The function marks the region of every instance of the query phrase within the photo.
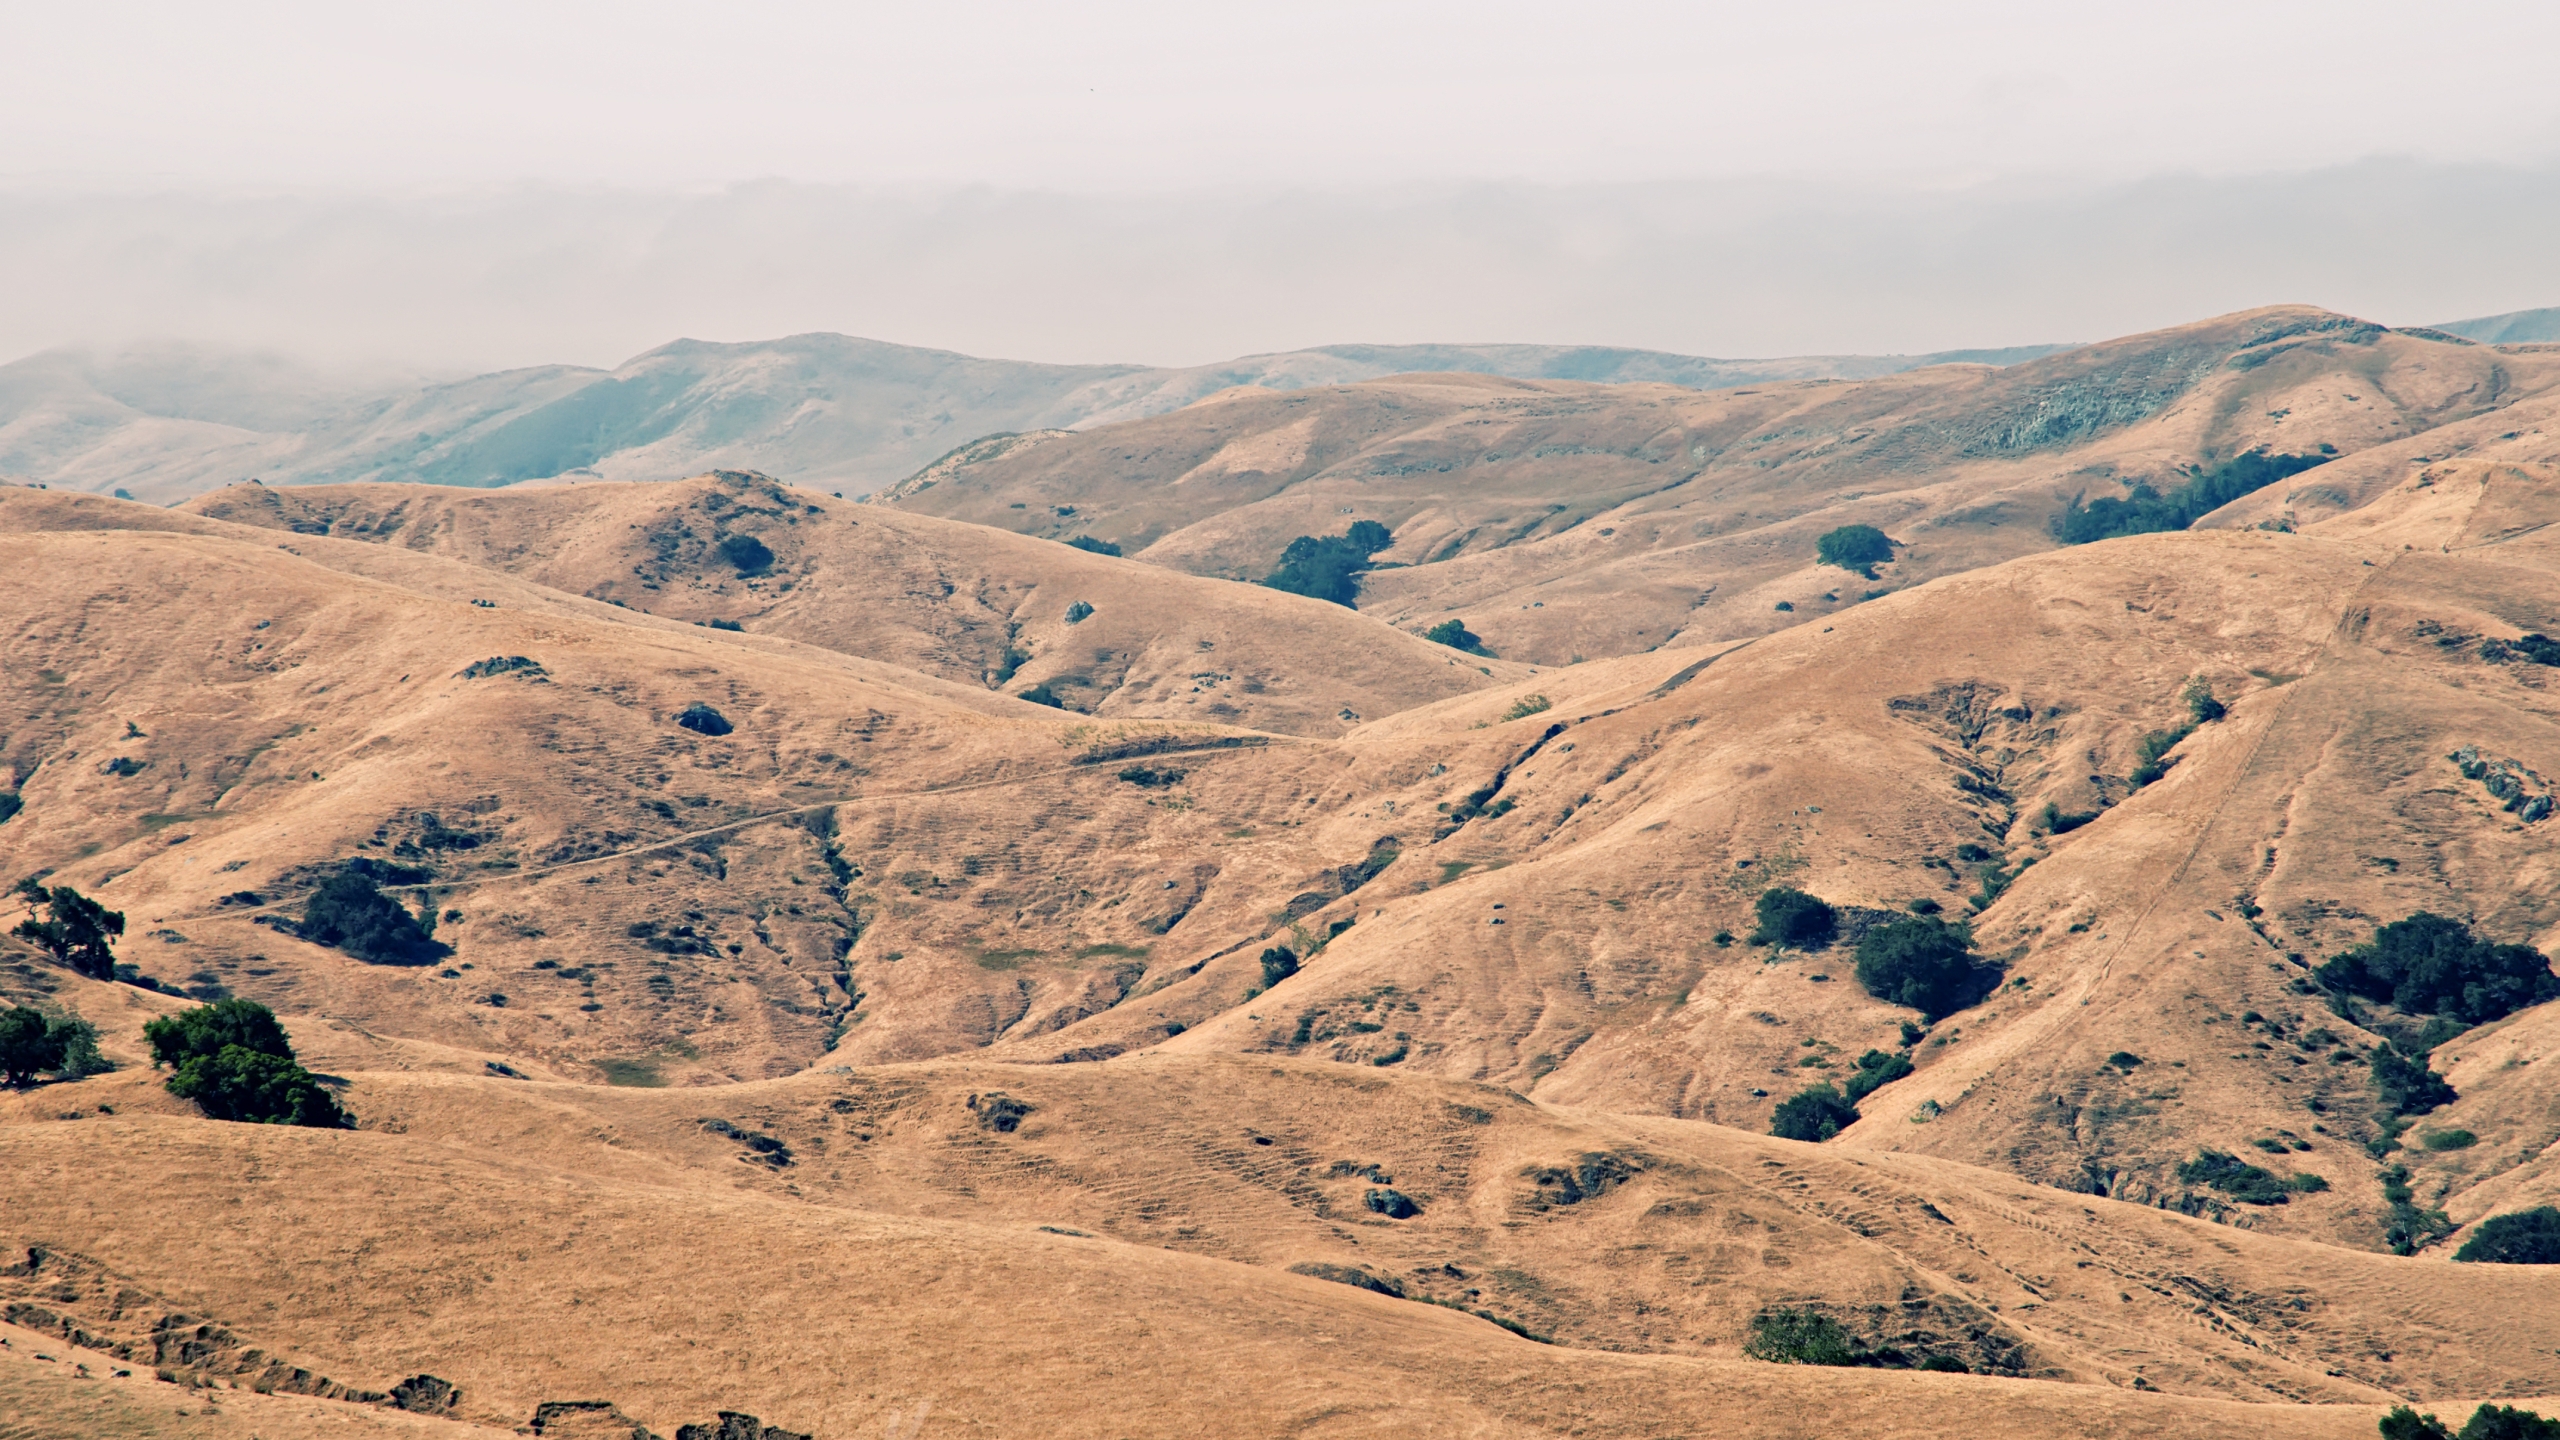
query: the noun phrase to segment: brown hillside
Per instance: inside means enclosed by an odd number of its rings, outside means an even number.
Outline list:
[[[492,493],[423,485],[231,486],[196,497],[182,509],[212,518],[429,554],[514,575],[548,588],[705,626],[714,620],[1013,694],[1044,683],[1071,709],[1109,719],[1181,719],[1330,737],[1368,719],[1528,673],[1524,667],[1459,658],[1364,617],[1294,595],[1183,576],[1053,543],[832,500],[737,471],[672,484],[586,484]],[[767,547],[771,565],[744,571],[717,547],[740,535]]]
[[[2009,367],[1942,366],[1857,382],[1807,381],[1710,392],[1464,376],[1416,376],[1283,393],[1242,389],[1154,418],[1019,441],[931,469],[881,497],[899,507],[1059,538],[1088,530],[1170,569],[1259,578],[1293,535],[1335,533],[1354,517],[1386,522],[1399,540],[1364,584],[1362,609],[1412,631],[1459,614],[1501,654],[1545,664],[1760,633],[1830,615],[1873,588],[1894,589],[2052,547],[2047,524],[2072,497],[2118,494],[2139,480],[2174,489],[2182,467],[2258,448],[2297,453],[2412,445],[2470,421],[2463,444],[2512,428],[2477,423],[2560,383],[2553,356],[2512,354],[2436,335],[2414,336],[2305,307],[2277,307],[2073,350]],[[1877,582],[1814,564],[1816,537],[1846,523],[1872,523],[1909,547]]]

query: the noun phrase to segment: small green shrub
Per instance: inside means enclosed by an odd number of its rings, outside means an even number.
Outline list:
[[[2491,1217],[2477,1224],[2453,1258],[2458,1262],[2533,1265],[2560,1265],[2560,1209],[2547,1204],[2533,1209]]]
[[[1046,682],[1041,682],[1018,694],[1018,698],[1033,704],[1062,709],[1064,705],[1063,699],[1056,694]]]
[[[1881,530],[1866,524],[1853,524],[1834,529],[1818,538],[1817,549],[1819,563],[1851,570],[1870,580],[1877,579],[1872,567],[1893,560],[1893,543]]]
[[[173,1068],[165,1087],[173,1096],[194,1101],[209,1118],[236,1122],[282,1124],[321,1128],[349,1128],[353,1123],[320,1081],[296,1062],[288,1037],[271,1010],[250,1000],[232,999],[148,1021],[144,1031],[157,1065]]]
[[[2420,1136],[2421,1147],[2430,1152],[2441,1152],[2469,1148],[2476,1143],[2477,1135],[2466,1129],[2453,1128],[2423,1131]]]
[[[1544,712],[1551,708],[1551,701],[1542,694],[1532,694],[1515,701],[1505,712],[1501,718],[1506,723]]]
[[[23,802],[21,794],[15,791],[0,791],[0,823],[4,823],[22,810]]]
[[[1846,1098],[1853,1106],[1875,1090],[1911,1074],[1915,1068],[1912,1061],[1906,1056],[1871,1048],[1858,1058],[1856,1071],[1846,1079],[1843,1089]]]
[[[718,631],[742,633],[744,628],[739,622],[721,618],[713,618],[704,622],[707,627]]]
[[[1984,987],[1985,970],[1972,951],[1970,929],[1921,915],[1889,921],[1868,931],[1858,943],[1855,973],[1860,983],[1874,998],[1919,1010],[1932,1021],[1972,1003]]]
[[[2145,1063],[2142,1058],[2127,1051],[2120,1050],[2109,1055],[2106,1060],[2107,1064],[2127,1073]]]
[[[1299,968],[1299,956],[1287,946],[1268,947],[1261,953],[1260,960],[1264,988],[1268,989],[1296,973]]]
[[[1782,600],[1775,603],[1774,610],[1777,612],[1793,612],[1796,607],[1789,601]]]
[[[1070,626],[1080,624],[1095,613],[1095,609],[1089,602],[1078,600],[1070,603],[1063,615],[1064,622]]]
[[[326,881],[308,899],[297,931],[302,939],[338,949],[369,964],[426,965],[451,954],[451,948],[434,941],[425,926],[396,900],[380,891],[364,862],[351,862]]]
[[[2447,1015],[2467,1026],[2485,1024],[2520,1009],[2560,997],[2560,982],[2542,953],[2526,945],[2500,944],[2477,936],[2462,921],[2421,911],[2378,928],[2373,940],[2330,959],[2315,972],[2320,982],[2332,990],[2387,1004],[2408,1014]]]
[[[993,673],[994,682],[999,685],[1009,682],[1018,673],[1019,669],[1033,657],[1030,653],[1009,644],[1002,654]]]
[[[1755,902],[1756,927],[1749,938],[1749,944],[1779,945],[1813,950],[1829,944],[1836,934],[1837,916],[1832,907],[1814,895],[1781,885],[1764,890]]]
[[[1116,542],[1102,539],[1086,534],[1079,534],[1064,542],[1070,547],[1096,554],[1112,557],[1121,557],[1123,548]]]
[[[1826,1141],[1857,1121],[1859,1114],[1853,1102],[1828,1083],[1805,1088],[1775,1108],[1770,1134],[1777,1137],[1818,1143]]]
[[[35,907],[44,910],[48,918],[40,921],[32,916],[19,924],[14,933],[42,948],[77,973],[92,979],[112,981],[116,975],[110,937],[123,935],[126,917],[120,912],[112,912],[68,886],[46,888],[32,878],[21,881],[16,890]]]

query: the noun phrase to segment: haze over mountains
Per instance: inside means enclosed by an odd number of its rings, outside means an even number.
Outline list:
[[[2540,1268],[2452,1260],[2486,1220],[2560,1199],[2560,1000],[2465,1024],[2329,987],[2321,963],[2421,909],[2509,945],[2560,946],[2549,831],[2560,747],[2560,350],[2277,306],[2002,364],[1809,361],[1779,373],[1613,351],[1302,352],[1191,372],[1015,367],[833,339],[661,350],[619,371],[488,377],[363,410],[286,373],[13,366],[17,394],[104,396],[79,482],[0,490],[2,873],[76,887],[127,916],[115,984],[0,939],[0,996],[87,1015],[119,1070],[0,1097],[0,1423],[260,1436],[670,1433],[725,1410],[800,1434],[1325,1435],[2371,1435],[2384,1406],[2560,1395],[2560,1315]],[[218,1123],[163,1090],[140,1045],[143,1020],[226,995],[271,1005],[359,1122],[352,1132]],[[2068,545],[2061,520],[2279,454],[2300,464],[2176,527]],[[377,964],[309,924],[316,886],[353,873],[429,923],[435,959]],[[1965,916],[1964,991],[1895,1004],[1860,969],[1862,935]],[[328,458],[164,506],[85,493],[123,474],[212,475],[227,414],[250,450],[336,434]],[[1342,606],[1257,583],[1291,543],[1370,521],[1391,533]],[[413,425],[411,466],[584,461],[577,485],[387,484],[392,437]],[[1841,1327],[1865,1365],[1770,1364],[1765,1322],[1805,1310]],[[1768,1133],[1800,1090],[1865,1077],[1823,1141]],[[1755,943],[1773,887],[1826,901],[1834,933]],[[2405,1052],[2451,1087],[2420,1119],[2376,1083]],[[895,435],[869,504],[809,474]],[[1890,559],[1821,564],[1825,535],[1877,527]],[[1423,639],[1457,618],[1482,646]]]
[[[675,341],[608,371],[555,365],[430,383],[357,384],[277,358],[173,347],[103,354],[55,350],[0,367],[0,475],[103,494],[119,488],[157,503],[249,478],[294,484],[374,480],[483,487],[553,477],[664,479],[718,467],[759,469],[810,486],[858,494],[902,478],[943,452],[989,432],[1078,427],[1161,413],[1235,385],[1293,388],[1429,370],[1709,387],[1781,379],[1870,376],[1954,359],[2006,363],[2054,346],[1907,357],[1843,356],[1742,362],[1593,347],[1514,345],[1336,346],[1181,369],[1002,362],[833,334],[739,344]]]

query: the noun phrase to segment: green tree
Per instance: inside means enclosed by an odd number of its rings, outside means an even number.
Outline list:
[[[2496,1216],[2480,1222],[2453,1257],[2460,1262],[2532,1265],[2560,1265],[2560,1209],[2546,1204],[2533,1209]]]
[[[2394,1406],[2379,1423],[2379,1431],[2384,1440],[2454,1440],[2453,1433],[2432,1414],[2422,1414],[2405,1405]]]
[[[1452,618],[1438,623],[1424,632],[1423,639],[1467,653],[1483,655],[1488,654],[1481,639],[1468,629],[1462,619]]]
[[[112,912],[68,886],[46,888],[31,877],[20,882],[18,892],[47,913],[48,919],[27,918],[14,933],[40,947],[81,975],[100,980],[114,980],[115,964],[109,937],[123,935],[126,917],[120,912]]]
[[[1260,962],[1265,989],[1274,986],[1299,971],[1299,959],[1295,952],[1286,946],[1268,947],[1261,953]]]
[[[1807,1309],[1780,1308],[1755,1318],[1743,1351],[1749,1357],[1771,1363],[1848,1367],[1862,1364],[1865,1356],[1845,1328],[1827,1317]]]
[[[1860,983],[1874,998],[1919,1010],[1932,1022],[1971,1003],[1979,984],[1980,963],[1972,952],[1969,928],[1924,916],[1895,919],[1870,930],[1861,938],[1856,953],[1855,974]]]
[[[47,1018],[42,1012],[29,1007],[14,1007],[0,1014],[0,1080],[12,1088],[22,1089],[33,1083],[37,1073],[53,1071],[62,1061],[62,1046],[51,1034]]]
[[[1800,949],[1816,949],[1830,943],[1836,933],[1837,917],[1832,907],[1812,894],[1781,885],[1764,890],[1755,902],[1756,926],[1749,943],[1789,946]]]
[[[1821,536],[1817,543],[1819,563],[1851,570],[1870,580],[1877,578],[1872,567],[1893,560],[1893,542],[1878,528],[1864,524],[1853,524],[1837,528]]]
[[[2183,530],[2209,512],[2275,482],[2327,462],[2334,452],[2308,455],[2269,454],[2253,449],[2208,470],[2199,464],[2186,470],[2187,481],[2165,496],[2147,482],[2135,484],[2124,497],[2105,497],[2084,504],[2075,498],[2054,521],[2053,532],[2064,544],[2076,545],[2124,535]]]
[[[220,1120],[348,1129],[353,1122],[321,1082],[297,1062],[285,1030],[268,1007],[237,997],[150,1021],[143,1030],[156,1064],[174,1070],[164,1087],[175,1097],[195,1101],[207,1116]]]
[[[2482,1404],[2474,1413],[2455,1440],[2560,1440],[2560,1420],[2544,1417],[2537,1412],[2493,1404]]]
[[[1096,554],[1117,558],[1123,554],[1122,548],[1118,543],[1079,533],[1065,542],[1070,547]]]
[[[1807,1088],[1775,1108],[1770,1134],[1777,1137],[1818,1143],[1830,1139],[1860,1118],[1855,1105],[1828,1082]]]

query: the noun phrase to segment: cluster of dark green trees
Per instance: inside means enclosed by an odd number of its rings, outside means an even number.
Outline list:
[[[301,938],[338,949],[369,963],[391,965],[424,965],[446,957],[451,948],[433,940],[430,926],[378,888],[369,862],[352,862],[321,884],[307,900],[298,932]]]
[[[1371,556],[1390,547],[1394,540],[1388,527],[1372,519],[1353,522],[1341,536],[1301,536],[1291,541],[1282,553],[1278,566],[1263,582],[1266,586],[1356,608],[1360,573],[1371,567]]]
[[[2055,521],[2054,534],[2066,544],[2082,544],[2119,536],[2182,530],[2209,512],[2288,477],[2327,462],[2336,452],[2324,444],[2320,453],[2308,455],[2272,454],[2253,449],[2209,469],[2199,465],[2188,467],[2186,482],[2164,495],[2147,483],[2138,483],[2123,497],[2104,497],[2084,504],[2076,498]]]
[[[1825,533],[1817,541],[1818,563],[1850,570],[1871,581],[1877,579],[1874,566],[1893,561],[1893,542],[1878,528],[1864,524],[1850,524]]]
[[[1973,952],[1970,927],[1916,914],[1868,926],[1855,947],[1854,973],[1862,988],[1879,1000],[1920,1011],[1931,1023],[1976,1002],[1997,974]],[[1858,1104],[1870,1093],[1914,1071],[1908,1051],[1927,1031],[1905,1022],[1902,1051],[1866,1050],[1845,1082],[1811,1085],[1777,1106],[1770,1133],[1786,1138],[1819,1142],[1830,1138],[1859,1118]],[[1792,887],[1778,886],[1765,890],[1755,903],[1756,926],[1749,943],[1807,950],[1823,949],[1838,937],[1839,912],[1818,897]]]

